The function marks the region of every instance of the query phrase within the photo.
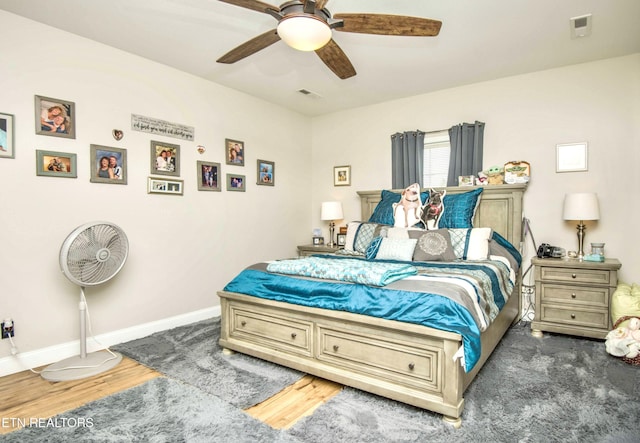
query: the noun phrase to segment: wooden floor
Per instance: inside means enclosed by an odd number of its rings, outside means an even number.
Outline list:
[[[0,419],[0,434],[5,434],[19,428],[19,419],[46,418],[74,409],[87,403],[130,388],[137,386],[162,374],[125,357],[120,364],[108,371],[98,375],[80,380],[59,382],[52,382],[45,380],[32,371],[25,371],[0,378]]]
[[[264,422],[277,429],[287,429],[296,423],[299,419],[311,415],[315,409],[340,392],[343,386],[333,382],[312,376],[308,374],[279,393],[257,405],[244,410],[250,415],[259,420]]]
[[[53,382],[44,380],[37,373],[25,371],[0,378],[0,435],[19,429],[20,419],[27,421],[32,418],[45,419],[79,407],[87,403],[136,386],[163,375],[128,358],[124,357],[121,363],[114,368],[102,374],[76,381]],[[322,379],[307,375],[271,398],[246,410],[248,414],[278,429],[285,429],[291,426],[299,419],[312,414],[314,410],[342,389],[341,385]]]

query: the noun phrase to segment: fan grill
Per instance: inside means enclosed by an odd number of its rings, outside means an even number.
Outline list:
[[[95,285],[105,282],[115,275],[122,267],[127,257],[128,251],[128,243],[124,232],[116,226],[111,224],[96,224],[81,227],[70,235],[61,252],[61,264],[65,273],[69,279],[81,285]]]

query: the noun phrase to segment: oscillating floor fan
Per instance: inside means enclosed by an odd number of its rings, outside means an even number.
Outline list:
[[[59,257],[61,270],[70,281],[80,286],[80,301],[79,305],[80,323],[80,355],[68,358],[48,366],[40,373],[43,378],[50,381],[64,381],[81,379],[101,373],[115,367],[122,359],[121,355],[106,349],[87,354],[86,338],[87,308],[84,291],[86,286],[95,286],[106,282],[112,278],[122,269],[128,254],[128,240],[122,229],[110,222],[91,222],[78,227],[70,233],[61,246]]]

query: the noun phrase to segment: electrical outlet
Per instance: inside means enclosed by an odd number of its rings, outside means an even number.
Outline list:
[[[0,329],[2,333],[2,339],[6,339],[15,336],[15,332],[14,330],[15,326],[12,320],[6,320],[0,324]]]

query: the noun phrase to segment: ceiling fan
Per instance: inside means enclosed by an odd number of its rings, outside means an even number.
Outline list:
[[[265,48],[281,40],[296,49],[306,51],[315,51],[322,61],[341,79],[346,79],[356,75],[356,71],[347,56],[332,38],[332,30],[356,33],[405,36],[437,36],[442,25],[440,21],[423,18],[397,15],[358,13],[345,13],[332,15],[325,7],[329,0],[295,0],[284,3],[279,7],[257,0],[219,0],[226,3],[271,15],[278,21],[277,28],[268,31],[252,39],[233,49],[218,59],[219,63],[232,64]]]

